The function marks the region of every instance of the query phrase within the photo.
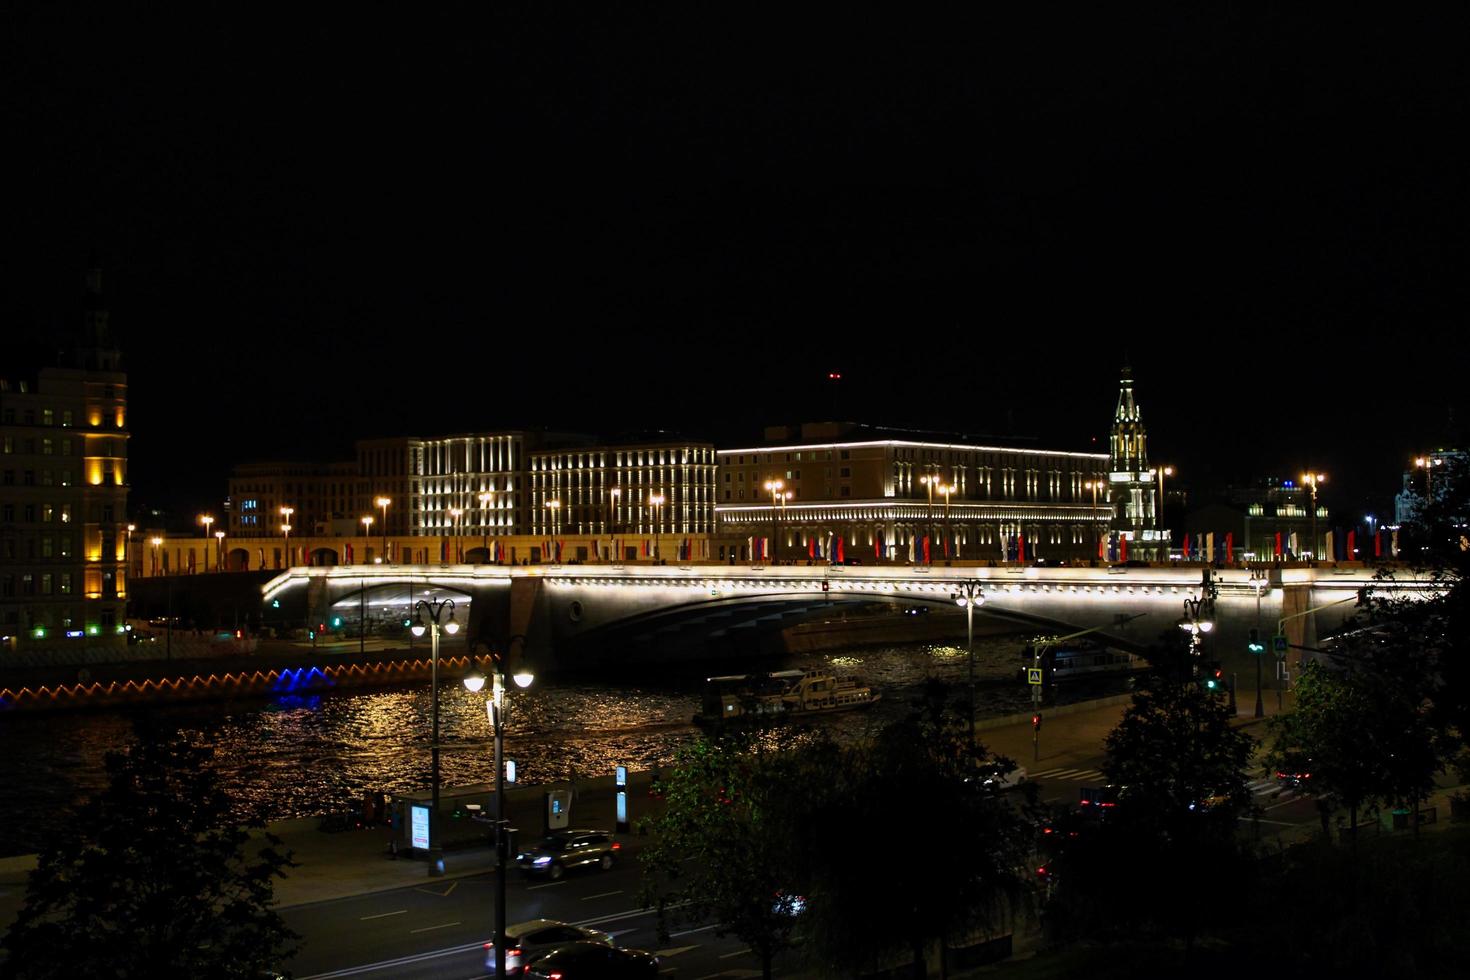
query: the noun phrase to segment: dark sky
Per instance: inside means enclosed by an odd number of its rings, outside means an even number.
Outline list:
[[[233,461],[346,454],[355,436],[542,425],[598,432],[666,427],[746,443],[771,421],[834,417],[971,432],[1035,434],[1059,449],[1105,445],[1120,364],[1131,360],[1155,458],[1175,463],[1195,488],[1312,467],[1328,470],[1341,509],[1392,493],[1409,454],[1453,438],[1449,418],[1466,419],[1467,103],[1464,15],[1390,10],[1354,23],[1302,13],[1061,11],[935,19],[851,14],[804,21],[743,5],[678,13],[547,5],[468,16],[302,12],[269,20],[254,8],[204,3],[164,14],[94,5],[1,13],[6,248],[0,302],[15,373],[73,322],[87,254],[99,250],[131,377],[134,499],[190,510],[218,500]]]

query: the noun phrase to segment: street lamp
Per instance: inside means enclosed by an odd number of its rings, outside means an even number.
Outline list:
[[[432,689],[431,792],[429,876],[441,876],[444,871],[441,842],[439,838],[440,761],[439,754],[439,691],[438,678],[439,638],[441,629],[451,635],[458,633],[459,625],[455,618],[455,602],[451,599],[438,600],[420,600],[414,605],[415,621],[411,628],[413,635],[421,638],[427,630],[431,632],[431,685]],[[441,617],[447,607],[449,615],[447,621],[441,624]],[[424,622],[424,613],[429,615],[430,624]]]
[[[150,542],[153,547],[153,566],[152,577],[157,577],[160,572],[160,548],[164,539],[159,536],[150,537]]]
[[[944,520],[946,532],[946,537],[944,553],[946,558],[950,557],[949,552],[952,535],[950,520],[950,496],[957,491],[957,485],[952,483],[941,485],[938,489],[944,499]]]
[[[1261,661],[1265,647],[1260,641],[1261,611],[1261,598],[1263,589],[1269,587],[1266,568],[1257,568],[1250,571],[1250,583],[1254,589],[1256,600],[1256,626],[1251,631],[1248,648],[1255,660],[1256,672],[1256,700],[1254,710],[1254,718],[1264,718],[1264,711],[1261,687]]]
[[[504,735],[505,681],[503,655],[492,650],[492,661],[494,665],[492,695],[486,706],[494,737],[495,793],[495,835],[497,864],[495,930],[493,938],[496,977],[506,976],[506,885],[509,843],[504,808]],[[485,676],[476,669],[463,679],[464,686],[472,693],[478,693],[484,686]],[[523,690],[533,683],[534,675],[524,668],[513,675],[514,683]],[[505,643],[505,653],[517,639],[524,643],[525,636],[517,634]]]
[[[938,481],[937,475],[931,473],[920,478],[920,482],[926,486],[927,492],[926,521],[926,537],[932,537],[932,497]],[[932,469],[936,464],[928,464]],[[932,555],[928,561],[932,565]]]
[[[984,604],[985,600],[982,583],[978,581],[966,581],[959,584],[959,591],[952,595],[953,600],[966,611],[967,623],[968,676],[969,696],[969,725],[970,743],[972,750],[975,744],[975,693],[973,637],[973,612],[976,607]]]
[[[772,545],[772,559],[779,558],[779,525],[778,504],[785,499],[781,494],[785,484],[781,479],[765,480],[764,489],[772,495],[772,520],[773,524]]]
[[[651,494],[648,499],[649,504],[653,511],[655,538],[654,558],[656,563],[660,560],[659,537],[661,526],[661,509],[665,501],[665,496],[661,494]]]
[[[133,573],[131,566],[131,539],[132,535],[136,529],[136,525],[132,523],[127,523],[126,528],[125,549],[124,562],[126,569],[126,573],[130,578]]]
[[[375,519],[370,515],[365,515],[360,518],[360,521],[363,526],[365,539],[370,536],[370,528]]]
[[[1177,624],[1182,629],[1190,634],[1191,675],[1196,674],[1199,668],[1198,659],[1202,654],[1202,646],[1203,636],[1214,629],[1214,606],[1217,590],[1210,577],[1210,571],[1208,566],[1204,572],[1200,596],[1182,601],[1184,614]]]
[[[448,511],[451,518],[451,526],[454,532],[453,536],[455,544],[455,560],[457,564],[462,561],[462,546],[460,538],[460,519],[463,513],[462,509],[455,507],[451,507]]]
[[[1100,552],[1100,529],[1096,511],[1098,493],[1106,484],[1101,480],[1094,480],[1085,482],[1084,487],[1091,490],[1093,511],[1091,516],[1094,529],[1093,559],[1096,559]]]
[[[281,525],[283,534],[283,554],[285,557],[285,563],[288,568],[291,564],[289,542],[289,534],[292,528],[290,522],[291,517],[294,512],[294,508],[287,506],[283,506],[279,508],[279,512],[283,520]]]
[[[482,549],[486,555],[484,559],[487,564],[491,561],[488,546],[489,522],[491,515],[486,513],[494,495],[494,491],[483,491],[477,496],[481,507],[482,539]]]
[[[222,551],[223,541],[226,535],[226,531],[220,530],[213,532],[217,542],[216,557],[216,571],[223,571]]]
[[[208,568],[208,538],[210,535],[211,525],[215,522],[215,518],[211,515],[203,514],[198,516],[198,522],[203,525],[205,530],[204,535],[205,545],[203,551],[203,561],[206,572]]]
[[[1162,465],[1157,469],[1158,491],[1158,502],[1156,514],[1156,521],[1161,534],[1165,530],[1163,514],[1164,510],[1164,481],[1166,476],[1172,477],[1176,473],[1172,465]],[[1164,551],[1163,558],[1166,562],[1170,556],[1171,541],[1165,539],[1164,544]]]
[[[1309,487],[1311,504],[1312,552],[1313,561],[1320,560],[1319,555],[1317,537],[1317,492],[1318,486],[1326,481],[1326,474],[1314,472],[1303,473],[1302,480],[1303,484]]]
[[[374,501],[375,505],[382,510],[382,554],[379,562],[386,563],[388,558],[386,541],[387,533],[387,509],[391,502],[391,498],[384,496],[377,496]]]

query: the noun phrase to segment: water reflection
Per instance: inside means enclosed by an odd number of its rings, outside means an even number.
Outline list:
[[[268,819],[309,816],[356,805],[368,790],[391,794],[428,787],[431,694],[426,683],[394,689],[305,695],[287,691],[270,698],[142,709],[186,730],[194,741],[214,747],[218,772],[241,814],[258,809]],[[531,690],[511,689],[506,754],[517,761],[520,782],[529,783],[610,774],[617,764],[641,769],[669,763],[678,747],[699,734],[690,721],[697,709],[704,668],[686,665],[676,674],[636,674],[618,682],[539,679]],[[102,788],[104,753],[129,741],[131,710],[52,715],[11,714],[0,721],[8,752],[0,763],[0,799],[10,829],[0,846],[5,854],[36,850],[51,814]],[[855,737],[902,713],[930,676],[964,687],[969,669],[964,646],[926,644],[796,655],[769,668],[823,669],[859,675],[884,696],[872,710],[824,719],[840,738]],[[485,694],[471,694],[453,677],[441,683],[441,767],[445,786],[490,781],[494,776]],[[982,716],[1027,710],[1030,692],[1016,677],[1018,643],[1012,639],[976,640],[977,709]]]

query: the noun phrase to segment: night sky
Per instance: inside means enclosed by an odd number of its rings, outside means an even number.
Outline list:
[[[5,228],[0,308],[12,378],[75,324],[88,254],[99,253],[132,384],[132,503],[191,510],[216,503],[231,463],[272,458],[346,458],[355,437],[545,425],[612,434],[661,428],[746,445],[769,423],[840,416],[877,424],[1036,437],[1056,449],[1105,448],[1121,363],[1131,361],[1155,461],[1173,462],[1197,492],[1226,481],[1326,469],[1334,508],[1382,507],[1411,453],[1463,438],[1468,193],[1466,16],[1387,8],[1357,23],[1288,10],[1266,14],[1100,9],[921,20],[905,7],[805,21],[744,5],[686,11],[540,5],[488,15],[368,14],[202,4],[164,13],[93,5],[0,13]]]

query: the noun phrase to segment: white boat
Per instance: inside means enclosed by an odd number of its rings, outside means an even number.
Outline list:
[[[857,677],[835,675],[819,671],[790,670],[765,674],[733,675],[707,678],[701,712],[694,720],[698,724],[717,724],[730,720],[764,716],[787,718],[831,713],[868,707],[882,698]]]

